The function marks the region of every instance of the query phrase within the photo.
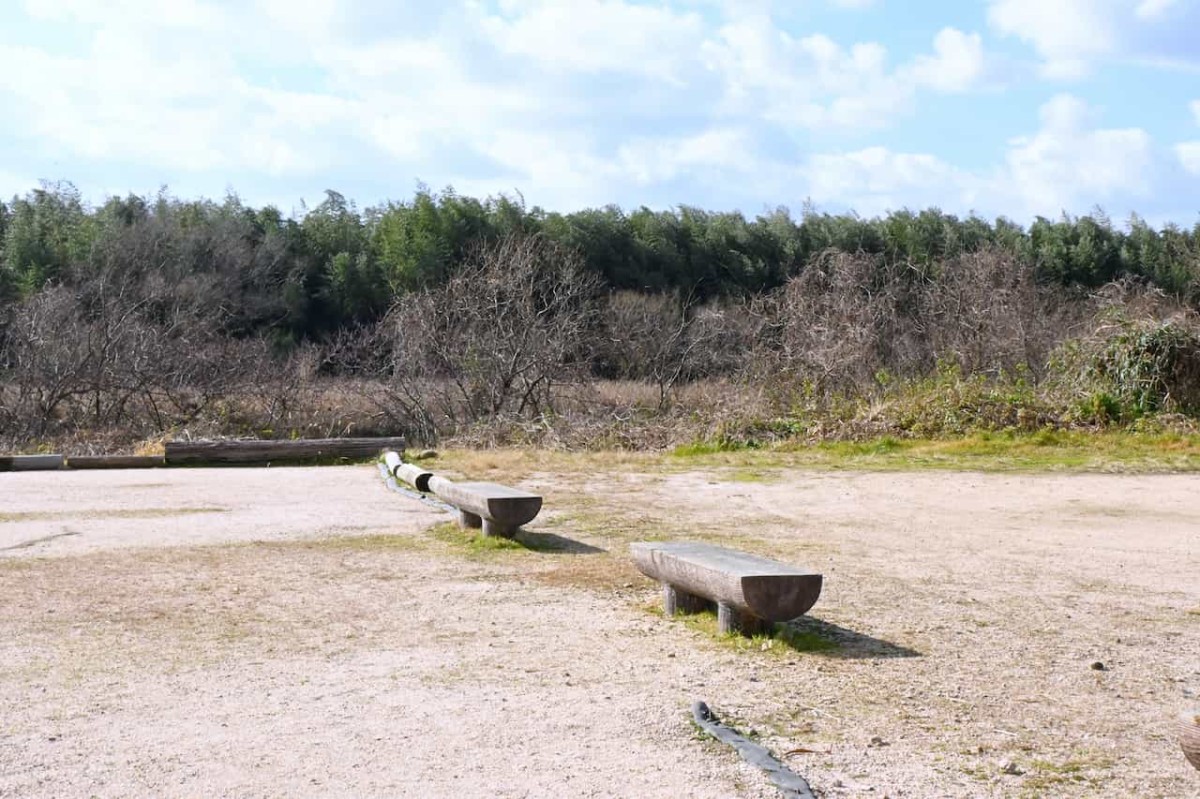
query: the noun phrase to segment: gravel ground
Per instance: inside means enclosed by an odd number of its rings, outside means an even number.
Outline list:
[[[697,735],[686,712],[697,697],[778,753],[827,797],[1200,796],[1200,780],[1172,739],[1171,719],[1200,700],[1200,494],[1194,477],[1032,476],[697,471],[670,475],[527,475],[521,484],[547,494],[547,512],[529,528],[548,548],[480,552],[428,529],[448,514],[384,489],[374,467],[0,474],[0,796],[622,796],[771,797],[775,790],[727,749]],[[798,651],[778,641],[738,646],[650,611],[657,591],[627,565],[626,545],[644,535],[707,538],[812,566],[826,574],[826,591],[802,629],[838,645],[825,651]]]

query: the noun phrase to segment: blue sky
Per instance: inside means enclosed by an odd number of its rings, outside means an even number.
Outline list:
[[[1006,216],[1026,224],[1036,215],[1082,214],[1099,205],[1118,221],[1135,211],[1155,224],[1200,221],[1200,0],[789,0],[445,0],[441,3],[362,0],[0,0],[0,197],[23,193],[44,180],[70,180],[94,203],[112,194],[153,194],[163,185],[178,197],[221,197],[233,189],[246,201],[295,212],[333,188],[364,205],[410,197],[418,182],[477,196],[521,193],[529,204],[562,211],[607,204],[661,208],[682,204],[754,214],[781,205],[874,215],[904,207]]]

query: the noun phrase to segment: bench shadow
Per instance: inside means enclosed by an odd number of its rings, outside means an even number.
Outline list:
[[[526,549],[535,552],[560,554],[583,555],[604,554],[606,550],[578,541],[551,533],[528,531],[522,528],[517,531],[514,540]]]
[[[884,659],[922,657],[923,653],[913,649],[865,634],[809,616],[804,616],[776,626],[776,637],[785,642],[793,638],[801,640],[816,638],[828,642],[831,646],[814,649],[820,654],[827,657],[843,659]]]

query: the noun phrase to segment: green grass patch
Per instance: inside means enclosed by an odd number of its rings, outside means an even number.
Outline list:
[[[428,535],[459,553],[475,556],[485,556],[497,553],[532,552],[551,554],[573,552],[578,545],[572,541],[553,534],[519,530],[513,539],[496,536],[484,536],[479,531],[463,529],[452,521],[431,526],[427,531]]]
[[[682,614],[678,616],[686,627],[718,640],[721,644],[739,652],[766,652],[781,655],[832,651],[840,647],[838,643],[815,632],[798,630],[786,624],[775,624],[770,633],[747,636],[738,633],[718,634],[717,614],[713,611],[704,611],[696,614]],[[658,608],[657,612],[661,616],[662,610]]]
[[[479,532],[464,529],[452,522],[437,524],[427,529],[427,533],[436,540],[461,553],[478,556],[501,552],[514,552],[525,551],[525,547],[515,540],[501,537],[485,537]]]
[[[1060,762],[1056,762],[1042,759],[1032,761],[1021,788],[1022,797],[1040,797],[1053,795],[1066,786],[1086,786],[1098,788],[1109,779],[1108,771],[1113,767],[1113,761],[1109,758],[1102,756],[1073,758]]]
[[[807,442],[785,441],[766,447],[740,450],[726,447],[675,449],[661,463],[669,468],[686,464],[688,468],[728,466],[750,471],[777,468],[802,468],[820,470],[898,471],[931,470],[1009,472],[1067,471],[1077,472],[1163,473],[1200,471],[1200,435],[1119,431],[1040,431],[1030,432],[984,432],[948,439],[904,439],[888,436],[862,441]]]

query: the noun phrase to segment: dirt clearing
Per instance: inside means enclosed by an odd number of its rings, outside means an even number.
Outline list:
[[[804,748],[787,759],[821,795],[833,797],[1200,796],[1200,780],[1170,736],[1174,714],[1200,702],[1200,494],[1195,477],[852,473],[702,469],[672,474],[605,471],[521,472],[520,486],[546,493],[547,509],[516,548],[480,549],[442,526],[450,514],[385,490],[374,467],[200,470],[0,475],[0,796],[776,796],[761,775],[694,731],[687,708],[697,698],[779,754]],[[658,591],[630,568],[625,548],[633,539],[696,537],[814,567],[826,573],[826,591],[793,640],[746,643],[714,639],[699,622],[664,619],[652,610]]]

